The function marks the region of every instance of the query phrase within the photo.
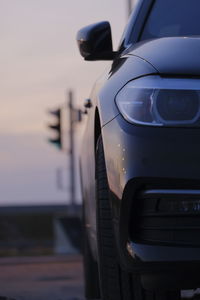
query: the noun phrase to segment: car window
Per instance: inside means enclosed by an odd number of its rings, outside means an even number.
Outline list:
[[[140,40],[152,39],[157,38],[165,37],[182,36],[193,36],[200,35],[200,13],[199,15],[200,7],[200,0],[156,0],[152,8],[141,35]]]

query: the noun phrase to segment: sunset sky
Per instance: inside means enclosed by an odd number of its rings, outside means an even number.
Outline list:
[[[94,80],[102,73],[107,63],[101,62],[84,62],[79,54],[75,39],[77,31],[85,25],[104,20],[109,20],[112,26],[115,50],[125,25],[127,17],[126,0],[86,0],[82,1],[58,0],[0,0],[0,34],[1,38],[0,57],[0,80],[1,84],[0,93],[0,101],[1,105],[0,114],[0,196],[0,205],[39,203],[64,203],[68,201],[68,196],[65,191],[57,191],[55,181],[55,171],[57,167],[67,168],[67,159],[65,153],[60,153],[46,142],[48,134],[46,126],[48,120],[47,109],[58,106],[66,101],[65,94],[67,89],[72,88],[75,92],[77,104],[81,106],[84,99],[88,97]]]

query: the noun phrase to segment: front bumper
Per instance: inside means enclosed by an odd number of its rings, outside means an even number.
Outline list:
[[[111,198],[111,203],[117,248],[122,266],[127,270],[139,272],[143,274],[154,273],[160,275],[161,269],[163,274],[176,274],[176,278],[181,278],[183,269],[191,270],[192,265],[195,276],[200,272],[200,129],[184,128],[161,128],[137,126],[128,123],[119,115],[102,129],[107,172]],[[188,207],[184,213],[184,205],[179,207],[180,211],[174,211],[169,209],[163,213],[158,211],[158,201],[162,203],[161,207],[167,210],[164,204],[167,198],[171,202],[183,199],[187,201],[193,200],[194,204],[192,209]],[[155,207],[149,207],[151,201]],[[190,278],[187,278],[189,286]],[[148,209],[144,208],[146,204]]]
[[[180,261],[187,258],[189,261],[194,259],[194,257],[199,258],[194,247],[200,247],[200,189],[170,189],[165,189],[154,189],[144,190],[135,195],[130,218],[129,229],[130,249],[136,249],[131,251],[133,258],[136,254],[143,261]],[[192,257],[188,256],[188,253],[187,249],[192,247],[194,248]],[[144,252],[140,254],[140,248],[137,244],[143,244]],[[172,247],[178,249],[174,251],[174,255],[170,256],[170,251],[172,251]],[[162,247],[156,251],[152,249],[156,245]],[[168,246],[168,250],[162,251],[163,246]],[[171,186],[173,186],[175,182],[171,181]],[[148,245],[148,249],[145,248],[145,244]],[[182,255],[186,251],[186,256]],[[186,250],[182,251],[184,247]]]
[[[199,204],[200,198],[199,181],[181,179],[150,178],[131,179],[126,185],[124,198],[121,203],[121,214],[118,226],[115,222],[115,228],[119,233],[118,247],[120,255],[120,260],[124,268],[129,271],[140,273],[143,287],[148,290],[159,290],[192,289],[200,287],[200,217]],[[127,204],[131,202],[128,212],[123,205],[125,199],[127,199]],[[126,223],[125,219],[125,215],[129,217]],[[153,187],[153,189],[145,189],[145,187]],[[187,203],[193,204],[188,207]],[[168,188],[173,186],[173,190]],[[173,203],[177,204],[175,206],[171,205]]]

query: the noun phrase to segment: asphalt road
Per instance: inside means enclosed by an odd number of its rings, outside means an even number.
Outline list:
[[[83,291],[83,279],[82,260],[81,256],[73,256],[63,256],[41,257],[31,257],[9,258],[0,258],[0,300],[8,299],[23,300],[84,300]]]

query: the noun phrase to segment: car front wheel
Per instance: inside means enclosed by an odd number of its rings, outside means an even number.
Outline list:
[[[141,300],[166,300],[170,298],[170,300],[179,300],[179,291],[159,291],[153,292],[144,290],[141,284],[140,275],[129,273],[122,270],[118,262],[115,244],[112,222],[112,216],[109,198],[109,193],[107,177],[104,154],[102,137],[100,137],[97,142],[96,157],[96,190],[97,212],[97,230],[98,252],[98,263],[100,286],[101,300],[135,300],[133,299]]]

